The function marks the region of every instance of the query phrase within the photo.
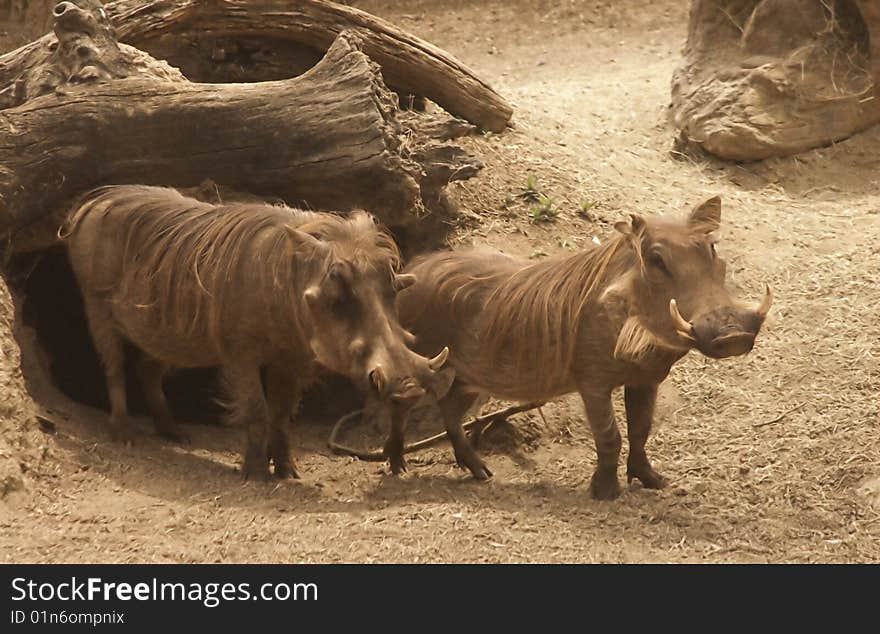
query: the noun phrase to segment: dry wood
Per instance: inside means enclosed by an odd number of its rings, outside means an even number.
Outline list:
[[[875,0],[857,0],[857,4],[869,34],[869,40],[871,63],[871,72],[873,79],[875,98],[880,90],[880,3]]]
[[[363,410],[358,410],[341,417],[334,426],[328,439],[328,446],[336,454],[353,456],[367,462],[380,462],[388,459],[383,450],[359,450],[339,443],[337,439],[343,427],[352,419],[361,416]],[[532,402],[524,404],[511,406],[474,419],[462,425],[465,430],[473,429],[476,434],[481,434],[483,430],[493,423],[504,420],[515,414],[540,408],[545,402]],[[447,435],[445,431],[405,446],[403,452],[405,454],[414,452],[429,447],[444,439]]]
[[[753,424],[753,427],[761,427],[777,423],[783,420],[787,415],[799,410],[803,408],[806,404],[805,402],[797,405],[786,410],[782,413],[772,419],[765,421]]]
[[[55,7],[55,34],[0,58],[0,169],[0,235],[16,232],[15,249],[44,247],[71,198],[98,184],[133,182],[188,187],[209,178],[228,187],[308,206],[333,209],[367,208],[390,226],[404,225],[417,216],[425,200],[440,198],[447,182],[471,177],[483,166],[478,160],[454,145],[432,143],[416,125],[406,125],[397,118],[397,99],[386,87],[376,64],[360,51],[360,35],[341,33],[319,64],[302,76],[287,80],[249,84],[200,84],[189,82],[174,69],[131,47],[118,44],[97,0],[75,0]]]
[[[497,132],[503,131],[511,118],[512,107],[471,70],[443,50],[383,20],[358,9],[323,0],[215,0],[208,2],[197,0],[118,0],[107,5],[106,10],[122,41],[166,59],[186,70],[200,68],[192,56],[201,54],[215,82],[225,70],[235,82],[267,78],[266,72],[278,79],[289,77],[309,65],[309,57],[325,52],[341,32],[354,28],[363,37],[363,51],[381,65],[385,80],[395,90],[429,98],[454,115],[465,119],[485,129]]]

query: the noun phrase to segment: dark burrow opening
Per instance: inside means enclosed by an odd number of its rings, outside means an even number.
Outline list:
[[[24,326],[31,328],[35,331],[39,352],[22,345],[22,355],[40,354],[38,361],[56,388],[73,401],[108,411],[109,403],[103,371],[89,332],[82,299],[64,247],[58,246],[35,253],[15,255],[6,266],[5,277],[19,307],[19,314]],[[166,396],[176,419],[185,423],[218,423],[226,413],[217,400],[222,395],[217,368],[175,370],[166,377],[164,387]],[[312,420],[332,421],[360,406],[361,400],[355,389],[343,377],[324,377],[306,393],[300,411],[301,416]],[[136,376],[135,365],[139,351],[128,343],[126,353],[126,366],[129,412],[134,415],[148,415],[146,404]]]

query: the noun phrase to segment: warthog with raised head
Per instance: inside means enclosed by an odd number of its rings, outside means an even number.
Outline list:
[[[617,223],[618,235],[599,246],[577,253],[535,262],[481,250],[436,253],[416,260],[408,269],[418,281],[397,297],[401,323],[417,337],[416,350],[424,352],[448,345],[456,380],[439,406],[458,462],[480,480],[492,474],[471,446],[462,429],[462,418],[480,394],[516,401],[545,401],[576,390],[581,394],[597,448],[598,462],[589,487],[594,498],[611,499],[619,494],[617,470],[621,439],[612,408],[612,390],[624,385],[630,451],[627,461],[627,479],[638,478],[646,488],[662,488],[666,481],[652,467],[644,449],[652,424],[658,387],[673,365],[693,347],[714,359],[749,353],[772,302],[769,287],[759,307],[748,308],[733,299],[725,288],[726,264],[716,253],[712,234],[720,225],[721,200],[715,197],[696,207],[684,221],[633,215],[630,222]]]
[[[139,375],[159,434],[182,441],[183,435],[171,417],[161,386],[167,368],[220,366],[234,416],[246,424],[247,438],[243,470],[245,477],[266,479],[271,459],[277,477],[298,477],[290,455],[286,428],[303,389],[311,382],[315,362],[350,379],[366,393],[385,401],[409,400],[434,383],[434,370],[446,356],[428,360],[407,349],[394,305],[396,293],[415,278],[395,273],[400,259],[394,241],[363,211],[345,217],[262,204],[213,205],[188,198],[173,189],[142,186],[108,186],[85,194],[61,232],[84,300],[91,335],[104,366],[111,406],[112,433],[127,437],[123,341],[127,339],[140,350]]]

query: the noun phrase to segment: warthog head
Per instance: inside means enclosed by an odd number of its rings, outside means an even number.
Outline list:
[[[330,370],[346,376],[369,398],[407,405],[413,404],[429,391],[442,398],[450,382],[436,373],[446,362],[449,350],[444,348],[433,358],[422,357],[407,347],[414,337],[399,324],[395,303],[396,293],[415,282],[415,277],[408,274],[391,273],[390,267],[379,267],[350,260],[336,260],[329,265],[321,281],[305,290],[304,296],[312,318],[312,347],[319,362]]]
[[[763,299],[757,306],[747,306],[733,298],[725,287],[726,263],[716,252],[713,232],[720,227],[721,202],[719,197],[714,197],[697,206],[684,222],[632,216],[631,221],[618,223],[616,229],[631,239],[642,272],[632,288],[648,329],[677,346],[695,348],[709,357],[722,358],[744,354],[750,352],[772,303],[772,295],[768,285]]]

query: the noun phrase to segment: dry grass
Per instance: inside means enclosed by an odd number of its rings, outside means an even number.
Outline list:
[[[880,562],[880,507],[859,492],[863,481],[880,476],[880,283],[880,196],[876,189],[878,129],[824,150],[755,165],[724,165],[710,160],[673,158],[665,114],[670,78],[684,33],[686,6],[681,2],[587,3],[487,3],[483,9],[461,2],[455,12],[436,12],[430,2],[411,2],[405,9],[378,0],[359,3],[447,48],[488,77],[517,105],[517,129],[505,135],[477,137],[466,142],[488,165],[481,178],[456,186],[454,194],[465,212],[452,243],[482,243],[533,258],[586,245],[625,213],[677,213],[717,193],[723,197],[722,253],[728,260],[731,283],[740,295],[756,298],[767,280],[778,298],[753,354],[717,363],[691,353],[662,386],[655,433],[647,447],[656,468],[673,482],[664,492],[647,491],[634,484],[613,504],[590,501],[586,488],[596,457],[578,398],[570,396],[543,407],[546,421],[536,413],[523,414],[486,435],[483,449],[496,478],[481,486],[455,468],[450,448],[442,446],[413,455],[407,478],[389,478],[385,467],[330,455],[326,448],[327,426],[300,424],[294,432],[303,482],[277,487],[242,486],[233,470],[241,450],[237,431],[193,426],[193,448],[175,449],[147,436],[130,452],[107,443],[99,420],[67,424],[52,443],[55,459],[43,466],[31,498],[17,507],[0,505],[0,559],[20,561],[334,561]],[[551,222],[531,222],[525,202],[507,199],[522,190],[530,173],[562,212]],[[599,201],[586,218],[577,213],[583,200]],[[430,430],[414,425],[412,439]]]
[[[737,233],[735,245],[726,248],[733,279],[757,298],[762,278],[767,280],[778,292],[775,309],[755,351],[746,358],[717,362],[693,354],[670,376],[678,407],[661,411],[661,426],[649,447],[660,469],[679,483],[670,496],[635,503],[654,518],[673,514],[683,540],[709,561],[732,556],[735,560],[784,561],[880,561],[880,513],[856,492],[863,482],[880,474],[880,343],[878,323],[880,288],[875,280],[880,264],[876,242],[880,223],[874,214],[833,214],[834,221],[825,220],[830,213],[776,191],[777,200],[756,201],[756,197],[742,191],[724,192],[726,215],[747,216],[724,234]],[[579,419],[577,401],[547,406],[558,435],[563,429],[580,428],[575,440],[589,453],[589,438]],[[580,229],[601,234],[606,227],[563,216],[554,226],[539,228],[549,253],[560,235]],[[771,233],[768,242],[787,242],[777,259],[767,260],[760,244],[750,244],[749,229]],[[521,218],[510,219],[495,211],[493,231],[533,231]],[[631,530],[632,509],[620,509],[605,522]],[[485,240],[485,222],[461,231],[463,241]],[[486,189],[508,191],[517,180],[507,172]],[[659,192],[669,189],[664,180],[642,173],[639,179]],[[687,167],[700,180],[714,165],[708,162]],[[814,251],[812,240],[834,241],[832,253]],[[620,199],[609,196],[602,213],[612,218]],[[465,200],[487,216],[485,197]],[[579,192],[579,183],[570,180],[553,184]],[[502,164],[517,163],[513,156],[497,156]],[[786,214],[774,228],[776,214]],[[799,231],[791,232],[796,217]],[[507,246],[502,235],[495,242]],[[736,169],[725,167],[726,176]]]

